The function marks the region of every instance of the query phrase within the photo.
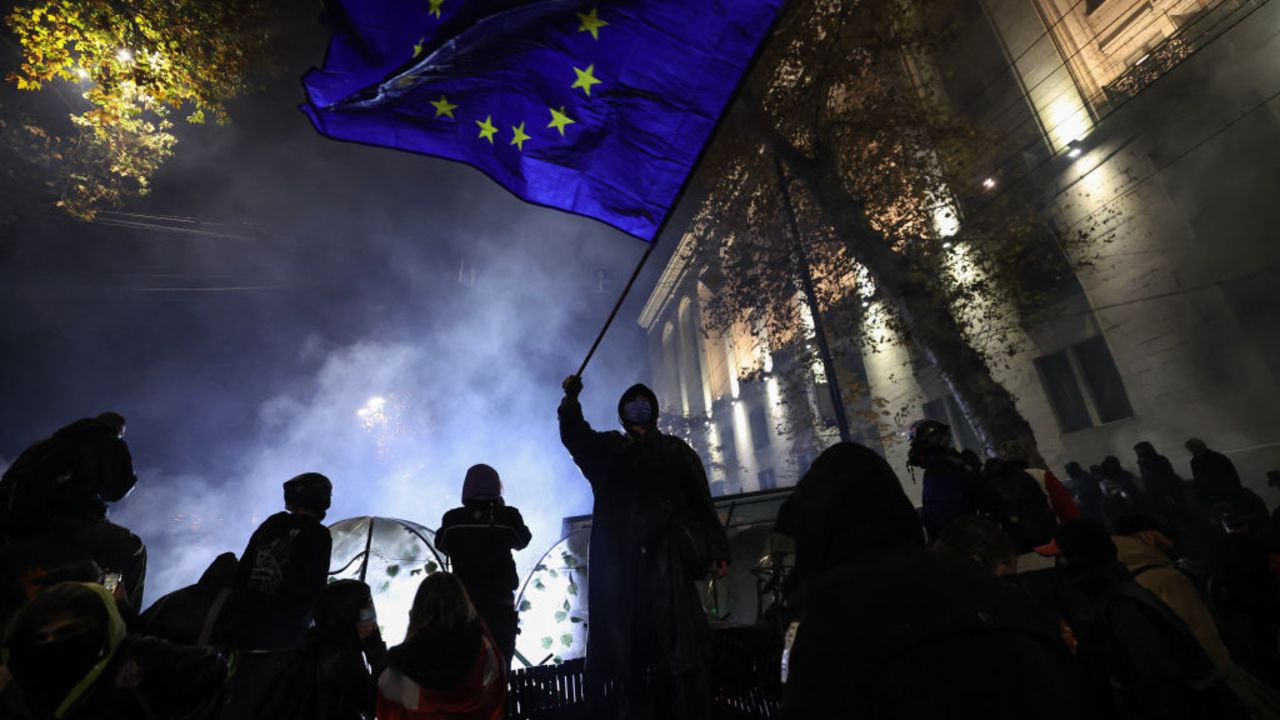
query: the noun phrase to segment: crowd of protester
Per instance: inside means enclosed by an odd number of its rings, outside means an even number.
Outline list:
[[[776,531],[795,540],[795,565],[785,587],[782,712],[785,717],[911,718],[947,715],[995,718],[1280,718],[1280,616],[1277,591],[1280,521],[1243,483],[1230,460],[1197,439],[1187,441],[1193,477],[1184,480],[1149,442],[1135,445],[1136,474],[1113,456],[1086,470],[1078,461],[1065,464],[1066,481],[1009,448],[986,460],[955,447],[948,426],[925,420],[913,426],[908,463],[923,470],[921,508],[912,505],[897,474],[880,455],[856,443],[838,443],[815,459],[778,513]],[[382,638],[369,586],[329,577],[331,537],[324,523],[334,486],[322,473],[303,473],[283,483],[283,509],[260,523],[241,554],[220,554],[196,583],[143,606],[147,556],[140,538],[107,520],[107,504],[125,497],[136,483],[122,416],[107,413],[70,424],[24,451],[0,479],[0,621],[4,628],[0,669],[0,719],[369,720],[506,717],[507,681],[518,631],[513,553],[532,539],[518,510],[504,504],[498,471],[476,464],[463,479],[462,505],[445,513],[435,542],[451,559],[451,572],[428,573],[416,591],[404,640],[390,649]],[[711,500],[703,464],[687,443],[658,429],[658,399],[642,384],[628,389],[617,403],[621,431],[596,431],[582,417],[580,378],[569,377],[559,411],[560,437],[594,493],[589,596],[591,631],[586,667],[587,718],[709,718],[713,691],[705,665],[709,628],[694,582],[728,573],[729,542]]]
[[[909,464],[923,470],[921,509],[913,508],[892,468],[878,454],[850,442],[825,450],[803,477],[779,514],[777,531],[795,539],[795,561],[784,662],[784,717],[821,717],[840,707],[840,717],[1135,718],[1280,718],[1277,569],[1280,511],[1269,517],[1262,499],[1243,486],[1232,462],[1197,438],[1187,441],[1193,477],[1184,480],[1148,441],[1135,445],[1136,475],[1114,456],[1085,471],[1077,461],[1066,464],[1067,484],[1010,449],[987,461],[955,447],[948,427],[932,420],[913,425]]]
[[[381,637],[370,587],[358,580],[332,580],[329,569],[332,539],[323,521],[332,501],[333,484],[322,473],[304,473],[283,483],[284,510],[267,518],[253,533],[239,558],[231,551],[218,556],[195,584],[165,595],[142,612],[147,553],[139,537],[107,520],[107,503],[123,499],[136,483],[122,416],[108,413],[71,423],[23,452],[0,479],[0,626],[5,627],[0,658],[0,718],[7,720],[338,720],[464,718],[494,720],[505,717],[507,677],[516,630],[513,596],[516,582],[511,550],[526,546],[531,536],[518,511],[503,505],[499,476],[484,464],[470,469],[464,483],[462,506],[446,514],[440,537],[454,555],[455,574],[437,571],[422,582],[413,600],[405,641],[389,649]]]

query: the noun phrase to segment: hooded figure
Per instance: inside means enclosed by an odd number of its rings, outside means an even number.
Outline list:
[[[777,530],[796,538],[796,566],[806,590],[798,621],[792,623],[783,663],[784,683],[782,717],[796,720],[827,717],[892,718],[958,717],[1005,718],[1091,718],[1071,657],[1055,627],[1041,616],[1028,598],[975,563],[925,551],[922,528],[894,472],[882,458],[863,446],[846,442],[828,448],[813,464],[779,514]]]
[[[332,542],[329,530],[322,523],[331,502],[332,482],[323,475],[315,472],[298,475],[283,484],[286,511],[271,515],[253,532],[237,567],[235,583],[239,616],[233,645],[241,652],[230,699],[222,712],[223,720],[249,720],[275,677],[285,666],[293,653],[302,643],[311,621],[312,605],[326,586]]]
[[[514,604],[514,594],[519,581],[511,551],[525,549],[532,537],[518,509],[505,505],[502,496],[502,485],[498,472],[488,465],[478,464],[467,470],[462,495],[463,506],[446,511],[435,539],[436,548],[450,556],[452,571],[464,585],[473,603],[488,626],[508,664],[514,654],[518,620]]]
[[[590,631],[587,654],[588,692],[597,693],[609,679],[622,684],[622,703],[641,716],[647,711],[668,718],[705,717],[710,709],[701,655],[708,625],[693,581],[706,577],[710,567],[725,573],[729,556],[727,537],[715,511],[701,460],[685,441],[657,430],[658,400],[644,384],[631,387],[621,396],[617,412],[626,432],[593,430],[586,422],[577,398],[582,383],[575,375],[564,382],[565,396],[559,408],[560,438],[591,485],[594,497],[590,550],[591,575],[589,587]],[[605,717],[605,711],[597,709],[591,717]]]
[[[177,718],[199,718],[218,701],[227,677],[227,665],[219,654],[201,648],[182,648],[154,638],[129,636],[110,593],[98,583],[58,583],[40,593],[16,615],[4,639],[4,663],[14,678],[0,697],[0,718],[56,718],[68,720],[121,720],[146,717]]]
[[[361,581],[348,579],[333,582],[324,588],[313,607],[314,624],[297,653],[276,680],[254,716],[260,720],[370,720],[374,719],[377,690],[376,679],[387,666],[387,648],[378,631],[370,588]]]
[[[952,447],[950,427],[942,423],[929,419],[918,421],[911,426],[911,431],[908,465],[923,468],[921,519],[929,539],[935,540],[944,528],[959,517],[973,512],[973,487],[980,468]]]
[[[1065,470],[1072,483],[1071,491],[1078,505],[1082,516],[1091,518],[1100,522],[1105,522],[1105,516],[1103,512],[1103,491],[1098,477],[1087,471],[1077,462],[1072,461],[1065,464]]]

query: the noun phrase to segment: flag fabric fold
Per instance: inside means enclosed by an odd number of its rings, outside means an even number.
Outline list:
[[[308,100],[301,106],[319,132],[332,138],[443,157],[473,165],[526,201],[595,218],[651,242],[785,0],[329,0],[327,18],[333,30],[323,67],[311,70],[302,78]]]

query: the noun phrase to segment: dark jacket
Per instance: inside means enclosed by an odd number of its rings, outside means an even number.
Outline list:
[[[933,447],[923,453],[924,469],[920,517],[930,540],[936,539],[943,529],[958,517],[972,513],[971,487],[973,478],[978,469],[969,466],[958,452],[946,447]]]
[[[497,720],[505,716],[507,683],[504,663],[494,641],[486,634],[483,623],[478,620],[463,627],[448,630],[427,628],[422,630],[388,652],[389,666],[378,679],[377,717],[381,720]]]
[[[259,720],[373,720],[377,694],[376,678],[387,667],[387,648],[377,633],[362,641],[358,638],[352,624],[343,634],[316,627],[309,631],[301,648],[272,684],[271,689],[263,699],[254,716]]]
[[[1220,502],[1231,502],[1235,500],[1242,487],[1239,475],[1232,461],[1221,453],[1211,450],[1207,450],[1199,455],[1193,456],[1190,462],[1193,477],[1201,504],[1207,507]]]
[[[141,615],[140,624],[142,633],[183,645],[222,645],[230,640],[229,626],[234,615],[234,594],[238,563],[235,554],[227,552],[218,556],[205,571],[196,584],[179,589],[157,600]]]
[[[312,516],[298,513],[279,512],[265,520],[250,538],[237,569],[236,588],[240,596],[241,614],[238,636],[240,647],[259,650],[291,648],[300,645],[310,622],[311,605],[327,583],[332,541],[328,529]]]
[[[518,509],[504,505],[501,500],[487,500],[472,503],[447,511],[435,538],[435,547],[450,556],[452,572],[461,580],[474,604],[481,606],[495,601],[510,600],[519,583],[511,551],[526,548],[532,536],[524,522]]]
[[[654,425],[640,438],[615,431],[599,432],[588,426],[576,397],[566,396],[559,408],[561,440],[593,488],[594,501],[590,548],[588,672],[598,678],[621,677],[641,665],[666,664],[669,672],[680,673],[695,668],[701,640],[707,622],[693,580],[704,577],[710,560],[729,560],[727,537],[713,507],[703,465],[695,452],[680,438],[660,433]]]

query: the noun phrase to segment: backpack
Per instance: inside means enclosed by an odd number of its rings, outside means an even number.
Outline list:
[[[1111,702],[1123,717],[1134,711],[1152,711],[1152,697],[1142,697],[1143,685],[1133,683],[1125,664],[1129,654],[1124,647],[1115,645],[1115,638],[1125,631],[1127,624],[1112,615],[1117,603],[1132,604],[1156,630],[1163,643],[1157,652],[1175,673],[1162,695],[1172,689],[1174,696],[1164,698],[1173,706],[1185,708],[1184,717],[1224,719],[1248,717],[1246,711],[1185,623],[1156,596],[1134,582],[1127,581],[1120,584],[1114,596],[1102,606],[1089,633],[1096,646],[1083,661],[1089,674],[1110,689]]]
[[[1045,493],[1031,475],[1012,464],[994,463],[973,478],[971,490],[972,503],[977,514],[987,517],[1007,532],[1021,554],[1051,541],[1058,525],[1057,519]]]

